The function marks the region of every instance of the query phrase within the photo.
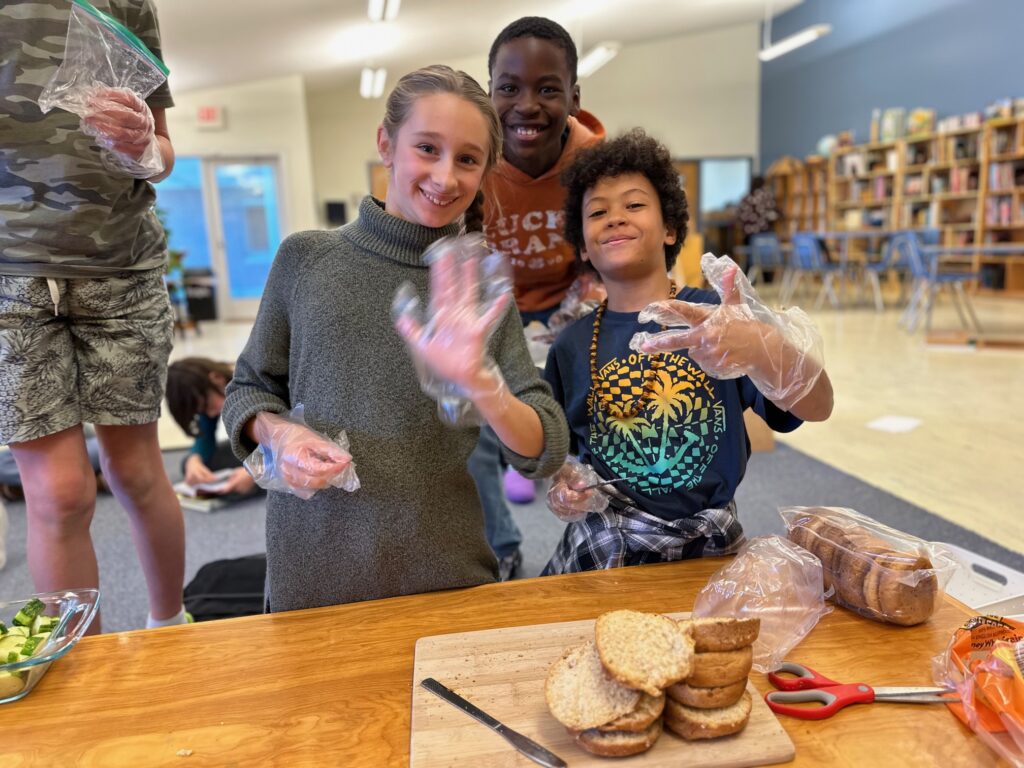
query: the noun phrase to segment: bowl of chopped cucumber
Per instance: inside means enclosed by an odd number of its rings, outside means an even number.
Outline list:
[[[99,591],[95,589],[80,589],[68,591],[37,594],[27,599],[11,601],[0,601],[0,704],[16,701],[27,695],[35,686],[53,662],[69,651],[85,632],[95,616],[99,603]]]

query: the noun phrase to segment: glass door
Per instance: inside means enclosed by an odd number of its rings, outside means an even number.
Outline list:
[[[221,318],[231,320],[255,318],[265,283],[278,246],[281,240],[282,214],[279,192],[279,169],[276,159],[257,158],[253,159],[210,160],[205,163],[206,187],[213,192],[209,200],[208,219],[211,225],[212,255],[213,268],[218,278],[218,313]]]

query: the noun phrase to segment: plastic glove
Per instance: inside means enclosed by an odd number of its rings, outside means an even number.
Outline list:
[[[156,134],[153,115],[145,101],[132,91],[122,88],[97,88],[90,93],[81,122],[82,132],[94,137],[99,145],[104,148],[103,161],[108,168],[139,178],[148,178],[159,174],[165,167]]]
[[[553,477],[552,483],[547,494],[548,507],[563,522],[574,522],[584,519],[588,514],[603,512],[608,506],[610,499],[600,488],[590,488],[586,490],[579,490],[603,481],[590,465],[583,464],[573,456],[568,456],[566,461]]]
[[[480,235],[440,239],[425,256],[430,266],[430,302],[426,318],[421,317],[420,300],[412,285],[404,284],[399,289],[391,306],[396,328],[406,341],[418,370],[423,391],[438,401],[439,413],[443,421],[452,424],[480,423],[471,402],[478,397],[511,396],[498,368],[486,355],[488,340],[505,311],[511,296],[511,280],[505,259],[498,253],[488,250]]]
[[[729,258],[706,253],[702,259],[702,271],[723,301],[720,305],[707,305],[673,300],[654,302],[639,314],[640,323],[653,321],[665,326],[685,326],[682,330],[666,330],[659,333],[638,333],[631,339],[630,348],[649,354],[687,349],[689,357],[710,375],[720,379],[731,379],[746,375],[764,395],[781,407],[787,410],[804,398],[815,385],[823,369],[823,345],[821,337],[811,320],[798,307],[778,312],[765,305],[737,265]]]
[[[305,425],[303,405],[298,404],[287,417],[266,412],[259,416],[260,446],[245,460],[244,465],[259,486],[265,489],[290,493],[304,500],[311,498],[318,490],[330,486],[353,492],[360,487],[345,431],[340,432],[334,442]]]

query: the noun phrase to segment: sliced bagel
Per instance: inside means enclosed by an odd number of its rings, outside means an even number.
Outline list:
[[[581,748],[596,755],[610,757],[623,757],[643,753],[650,749],[655,743],[662,733],[662,721],[660,717],[654,720],[646,729],[634,732],[630,731],[604,731],[597,729],[588,729],[574,734],[575,741]]]
[[[618,731],[629,732],[638,732],[646,730],[653,722],[661,716],[665,705],[665,694],[655,697],[642,692],[639,702],[634,710],[604,725],[599,726],[598,730],[608,732]]]
[[[618,610],[599,615],[595,625],[596,646],[603,664],[610,674],[623,685],[641,690],[656,697],[669,685],[686,678],[690,673],[693,661],[693,641],[689,627],[662,615],[628,610]]]
[[[753,644],[759,634],[760,618],[703,617],[690,619],[696,652],[725,651],[736,650]]]
[[[727,685],[747,678],[752,667],[753,653],[751,645],[732,651],[708,652],[695,654],[692,672],[685,681],[690,685],[700,687],[713,687]]]
[[[640,697],[640,692],[624,686],[612,678],[603,667],[593,640],[569,649],[563,657],[554,663],[549,671],[545,684],[545,697],[550,711],[557,720],[571,730],[584,730],[608,723],[635,710]]]
[[[743,730],[749,720],[752,704],[750,693],[745,691],[738,702],[728,707],[713,709],[702,709],[685,706],[670,699],[667,701],[664,719],[664,726],[686,740],[708,739],[735,734]]]
[[[732,683],[720,686],[706,687],[700,687],[691,685],[687,682],[678,683],[671,686],[666,690],[666,695],[678,703],[691,707],[701,709],[716,709],[730,706],[736,703],[742,696],[747,684],[747,678],[743,678]]]

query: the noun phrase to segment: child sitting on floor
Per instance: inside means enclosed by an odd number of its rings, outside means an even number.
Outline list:
[[[547,499],[557,516],[571,522],[544,573],[552,574],[683,559],[735,551],[744,538],[733,498],[751,452],[742,413],[750,407],[776,431],[788,432],[807,420],[826,420],[832,409],[832,386],[819,358],[820,338],[800,310],[778,313],[764,307],[731,260],[705,256],[705,270],[720,294],[677,285],[668,277],[685,238],[688,218],[686,198],[667,149],[639,130],[581,152],[562,178],[567,188],[565,234],[583,264],[597,272],[607,291],[607,299],[593,312],[566,328],[551,348],[544,375],[566,412],[571,434],[570,459],[557,474]],[[664,324],[690,325],[686,330],[665,330]],[[605,479],[615,484],[589,488]]]

